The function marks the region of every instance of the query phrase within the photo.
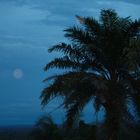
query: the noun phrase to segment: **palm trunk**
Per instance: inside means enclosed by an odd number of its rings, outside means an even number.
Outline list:
[[[105,119],[106,119],[105,122],[106,136],[106,140],[118,140],[119,138],[119,136],[121,128],[120,126],[122,121],[123,115],[122,116],[123,108],[123,102],[121,94],[118,89],[121,88],[116,85],[116,83],[114,86],[114,83],[111,83],[110,91],[109,91],[107,99],[106,98],[106,103],[104,107],[105,107],[106,114]]]
[[[118,140],[119,135],[120,125],[121,115],[120,117],[121,112],[119,108],[118,108],[116,104],[112,103],[111,102],[108,106],[107,108],[106,106],[106,122],[105,120],[106,132],[107,140]]]

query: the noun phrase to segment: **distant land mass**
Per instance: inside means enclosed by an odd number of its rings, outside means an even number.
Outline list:
[[[30,125],[15,125],[13,126],[0,126],[0,140],[24,140],[31,139],[32,129],[33,131],[34,126]]]

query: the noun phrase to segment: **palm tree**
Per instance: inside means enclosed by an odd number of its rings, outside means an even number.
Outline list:
[[[43,116],[38,120],[34,129],[33,128],[32,136],[34,140],[62,140],[61,134],[59,129],[58,127],[54,122],[51,116],[49,115],[45,115]]]
[[[89,17],[84,17],[76,16],[79,21],[81,25],[68,28],[69,29],[64,30],[65,34],[65,37],[69,39],[70,43],[61,43],[50,48],[48,52],[59,51],[64,55],[60,58],[56,58],[50,62],[45,66],[44,70],[47,71],[52,68],[56,68],[66,70],[63,73],[46,78],[47,85],[44,89],[41,96],[43,106],[47,105],[48,102],[52,99],[59,96],[63,98],[63,106],[66,110],[67,123],[69,127],[72,126],[72,123],[78,114],[82,111],[84,107],[87,103],[92,102],[94,107],[97,113],[102,106],[105,111],[105,122],[104,120],[105,135],[104,139],[111,140],[118,140],[122,129],[125,123],[129,121],[133,118],[131,111],[129,111],[132,105],[135,107],[135,111],[137,115],[137,118],[140,117],[140,66],[140,44],[139,38],[140,20],[133,21],[130,17],[123,18],[118,16],[114,10],[108,9],[110,10],[101,10],[100,16],[99,20]]]

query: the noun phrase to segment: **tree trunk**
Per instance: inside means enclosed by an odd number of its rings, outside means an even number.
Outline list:
[[[105,140],[119,140],[119,137],[121,128],[121,124],[123,120],[123,111],[124,103],[123,99],[124,99],[121,92],[121,87],[116,83],[111,82],[109,91],[108,92],[106,96],[106,102],[104,106],[106,112],[105,119],[105,133],[106,137]]]
[[[107,140],[117,140],[119,139],[119,135],[120,127],[121,119],[122,115],[121,115],[122,113],[121,108],[119,104],[120,103],[114,102],[116,101],[111,101],[106,107],[106,118],[105,122],[106,132]]]

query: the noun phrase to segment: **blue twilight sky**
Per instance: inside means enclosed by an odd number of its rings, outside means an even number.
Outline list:
[[[77,24],[75,17],[76,14],[83,16],[93,16],[97,18],[101,9],[111,8],[116,10],[121,16],[131,16],[134,18],[140,17],[140,0],[73,0],[0,0],[0,125],[32,124],[34,123],[39,116],[46,111],[41,110],[39,97],[42,89],[45,85],[41,82],[45,77],[53,73],[55,73],[58,71],[50,71],[46,74],[43,70],[44,65],[55,56],[60,54],[48,54],[47,51],[48,47],[60,42],[65,41],[62,31],[66,28],[74,24]],[[59,110],[55,112],[54,111],[53,115],[56,121],[60,121],[62,119],[63,110]],[[49,104],[47,109],[49,113],[51,111],[55,108],[59,101],[55,100],[54,102]],[[89,105],[86,110],[87,114],[86,118],[89,120],[92,119],[91,107]]]

